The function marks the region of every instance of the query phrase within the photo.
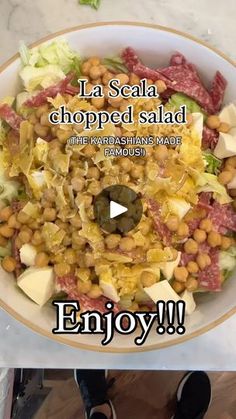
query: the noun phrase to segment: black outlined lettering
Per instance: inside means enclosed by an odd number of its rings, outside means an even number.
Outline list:
[[[142,333],[143,332],[139,337],[135,338],[135,344],[139,346],[143,345],[145,342],[152,327],[155,320],[157,316],[157,314],[155,313],[135,312],[135,316],[137,317],[142,329]]]
[[[76,312],[79,312],[80,308],[79,303],[78,301],[58,301],[54,300],[52,303],[56,308],[56,327],[52,331],[53,334],[64,334],[71,333],[75,334],[79,333],[80,326],[81,326],[79,322],[76,322]],[[72,309],[70,313],[66,313],[66,308],[67,310],[70,306]],[[69,320],[73,327],[68,327],[67,321]]]

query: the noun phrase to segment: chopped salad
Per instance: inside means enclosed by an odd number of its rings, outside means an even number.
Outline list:
[[[104,312],[106,300],[113,300],[116,312],[122,309],[152,311],[158,299],[186,300],[189,315],[195,308],[194,294],[200,292],[219,292],[235,267],[236,244],[234,236],[236,229],[236,107],[232,104],[222,105],[227,83],[223,75],[217,71],[210,86],[205,87],[195,66],[177,51],[165,68],[152,69],[146,66],[132,48],[125,48],[117,58],[87,57],[83,59],[62,39],[29,50],[23,43],[20,48],[21,66],[19,72],[22,88],[16,96],[3,98],[0,103],[0,139],[1,143],[0,188],[0,251],[2,269],[15,273],[16,283],[33,301],[42,306],[52,298],[79,299],[81,310],[96,310]],[[146,157],[104,157],[103,145],[68,145],[68,139],[74,135],[87,135],[82,124],[52,125],[48,118],[49,113],[64,104],[70,111],[105,110],[111,112],[115,110],[123,111],[133,104],[135,118],[141,110],[155,110],[161,103],[168,110],[178,110],[181,105],[187,105],[187,124],[177,125],[139,124],[136,118],[133,124],[119,125],[108,124],[102,132],[102,136],[127,137],[150,136],[156,137],[181,136],[182,145],[167,145],[146,146]],[[115,184],[127,185],[141,196],[143,207],[142,219],[135,229],[123,235],[106,233],[95,222],[93,204],[95,197],[105,188]],[[78,78],[87,79],[88,93],[96,83],[106,87],[111,79],[116,78],[120,84],[137,85],[143,79],[157,86],[159,98],[102,98],[80,99]],[[91,135],[101,135],[94,125]]]

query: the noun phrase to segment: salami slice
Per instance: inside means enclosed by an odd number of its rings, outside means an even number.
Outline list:
[[[211,90],[210,92],[215,111],[216,112],[218,112],[220,109],[222,105],[226,88],[227,86],[227,81],[219,71],[217,71],[213,80]]]
[[[152,218],[153,218],[154,228],[162,240],[164,244],[164,245],[168,246],[171,244],[172,240],[172,235],[170,231],[165,224],[161,221],[160,207],[157,202],[153,199],[152,200],[151,198],[147,200],[147,204]]]
[[[220,205],[216,200],[213,204],[211,213],[207,216],[212,222],[215,230],[221,233],[221,234],[225,234],[227,231],[231,231],[236,232],[236,214],[233,209],[231,205],[231,204]]]
[[[199,284],[201,287],[209,291],[214,291],[216,292],[221,290],[221,275],[219,265],[219,250],[217,249],[211,249],[208,253],[211,259],[211,265],[210,265],[203,270],[199,272],[198,276]]]
[[[18,131],[19,131],[21,122],[23,121],[23,118],[16,113],[12,107],[7,104],[3,104],[1,105],[0,106],[0,118],[4,120],[13,130]]]
[[[185,94],[193,99],[205,110],[210,113],[214,113],[214,108],[211,96],[207,90],[203,85],[197,73],[192,64],[184,64],[180,65],[170,66],[159,70],[160,73],[170,80],[167,87],[172,87],[176,92],[180,92]]]
[[[213,150],[217,144],[218,142],[219,137],[219,133],[215,130],[211,129],[206,126],[204,126],[203,131],[202,143],[203,149],[209,149]]]
[[[56,278],[56,282],[60,289],[62,291],[66,292],[68,296],[68,300],[78,300],[80,304],[81,311],[99,311],[102,315],[108,311],[105,305],[109,300],[105,297],[102,296],[97,299],[93,299],[84,294],[79,293],[77,289],[77,281],[75,275],[67,275]],[[119,310],[118,305],[113,302],[114,306],[113,311],[118,314]]]
[[[24,102],[24,106],[31,107],[38,107],[46,103],[48,98],[52,98],[56,97],[58,93],[63,94],[71,88],[70,83],[73,78],[74,78],[74,74],[70,72],[65,78],[55,85],[49,87],[41,91],[37,94],[31,98]]]
[[[194,64],[191,63],[187,61],[186,57],[182,54],[179,52],[175,52],[171,57],[170,62],[170,66],[185,65],[189,68],[192,72],[197,74],[197,70]]]
[[[157,70],[151,69],[142,64],[138,64],[133,67],[133,72],[141,78],[151,79],[153,81],[161,80],[165,82],[168,87],[169,84],[171,88],[172,86],[172,82],[171,84],[167,77]]]
[[[199,196],[199,200],[197,206],[201,208],[206,210],[208,212],[212,210],[211,200],[212,198],[212,193],[210,192],[202,192]]]
[[[130,72],[133,72],[135,66],[142,64],[141,61],[133,48],[129,47],[128,47],[122,52],[121,56],[126,66]]]
[[[184,253],[186,252],[182,252],[181,255],[180,265],[182,266],[186,266],[190,261],[194,261],[195,257],[195,255]]]

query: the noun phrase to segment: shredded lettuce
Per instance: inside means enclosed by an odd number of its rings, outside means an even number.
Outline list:
[[[204,192],[213,192],[213,196],[215,200],[216,200],[221,204],[226,204],[232,202],[232,200],[230,196],[229,196],[225,187],[219,183],[217,176],[209,173],[197,173],[196,183],[197,189],[197,193]]]
[[[103,61],[103,63],[109,70],[118,72],[123,73],[128,73],[128,70],[123,61],[122,58],[118,57],[113,57],[109,58],[105,58]]]
[[[175,106],[173,107],[178,108],[182,105],[185,105],[188,113],[194,113],[198,112],[204,114],[202,115],[206,116],[205,112],[202,109],[195,101],[186,95],[182,93],[176,93],[172,95],[169,100],[170,105]]]
[[[25,44],[21,43],[20,48],[20,54],[23,67],[20,72],[20,76],[26,89],[30,92],[34,91],[40,87],[45,88],[56,83],[65,77],[65,75],[72,71],[78,76],[80,75],[80,67],[81,61],[77,52],[70,48],[66,40],[62,39],[58,39],[50,43],[45,43],[37,47],[30,50]]]
[[[79,4],[83,5],[87,5],[92,7],[93,8],[97,10],[99,8],[101,0],[79,0]]]
[[[236,247],[231,247],[229,250],[225,251],[221,251],[219,257],[219,265],[222,272],[223,270],[223,273],[224,281],[228,279],[232,274],[232,271],[235,269],[236,265]]]
[[[203,152],[203,156],[205,164],[206,164],[205,169],[205,171],[211,174],[218,175],[220,171],[220,168],[222,164],[222,161],[216,157],[210,152]]]

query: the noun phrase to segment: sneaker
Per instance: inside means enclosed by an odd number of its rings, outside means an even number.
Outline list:
[[[101,370],[74,370],[74,375],[75,381],[80,390],[81,396],[83,400],[85,407],[85,419],[117,419],[114,407],[111,401],[107,397],[107,390],[109,386],[107,383],[107,371]],[[110,408],[111,412],[111,416],[107,418],[103,413],[92,412],[93,408],[104,404],[108,404]]]
[[[211,401],[211,386],[210,381],[206,373],[202,372],[190,372],[184,376],[179,384],[176,395],[177,399],[177,410],[175,414],[172,419],[202,419],[207,411]]]

